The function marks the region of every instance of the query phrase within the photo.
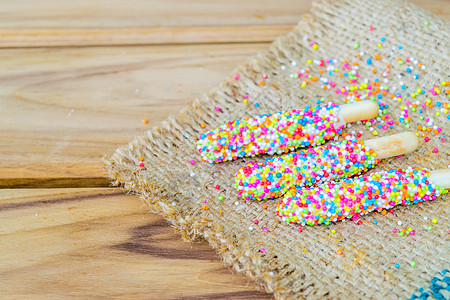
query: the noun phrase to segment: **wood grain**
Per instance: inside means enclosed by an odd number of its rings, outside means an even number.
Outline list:
[[[253,283],[243,275],[232,274],[222,263],[207,243],[185,243],[179,238],[162,218],[154,214],[146,214],[137,197],[123,195],[122,191],[109,189],[53,189],[25,190],[0,190],[0,219],[2,223],[0,230],[0,293],[3,297],[14,297],[65,298],[70,296],[95,297],[129,297],[142,299],[183,298],[191,299],[208,298],[225,299],[271,298],[270,296],[257,290]]]
[[[0,129],[0,179],[0,185],[14,185],[14,181],[2,182],[2,179],[27,178],[95,178],[104,176],[101,169],[101,159],[104,154],[110,154],[120,145],[128,143],[134,136],[140,135],[152,125],[181,110],[192,98],[217,85],[239,62],[261,50],[267,49],[268,45],[264,44],[229,44],[178,46],[165,46],[21,49],[5,49],[0,51]],[[140,123],[143,118],[150,120],[147,126]]]

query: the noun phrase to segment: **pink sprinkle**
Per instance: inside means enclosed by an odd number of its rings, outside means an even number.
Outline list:
[[[254,223],[257,224],[260,222],[257,220],[255,220]]]
[[[216,111],[220,111],[222,109],[220,107],[216,107]]]
[[[248,99],[249,97],[249,95],[245,94],[244,97],[244,99]]]
[[[263,229],[263,231],[267,231],[267,227],[264,226]]]
[[[196,161],[195,160],[191,160],[190,163],[193,165],[195,165]]]
[[[265,251],[265,248],[261,248],[260,251],[261,253],[265,253],[266,249]]]
[[[263,78],[266,79],[268,78],[268,75],[267,74],[263,74]]]
[[[300,232],[304,231],[303,230],[301,227],[297,230]]]
[[[206,199],[203,201],[206,203],[208,203],[208,200]]]
[[[369,31],[373,31],[373,26],[369,26]]]
[[[141,162],[139,165],[140,167],[144,167],[144,163]]]
[[[239,79],[239,75],[237,73],[235,76],[234,74],[234,79],[237,79],[235,80]]]
[[[410,235],[415,235],[415,231],[413,229],[411,232],[410,230]]]
[[[397,231],[397,229],[395,227],[392,231],[394,232],[392,233],[396,233]]]
[[[435,153],[438,153],[439,152],[438,148],[436,148],[432,151]]]

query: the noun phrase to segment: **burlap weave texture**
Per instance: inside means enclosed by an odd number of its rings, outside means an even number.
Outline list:
[[[118,149],[106,162],[106,170],[115,183],[140,195],[151,211],[162,214],[186,240],[206,239],[228,265],[250,277],[278,298],[370,298],[385,299],[411,296],[418,288],[429,285],[428,281],[445,268],[449,268],[448,195],[431,202],[408,207],[397,207],[392,214],[372,213],[361,218],[362,226],[350,221],[324,226],[307,227],[300,233],[297,226],[284,224],[275,213],[277,200],[261,202],[241,200],[233,186],[236,170],[250,162],[248,158],[212,165],[200,161],[195,145],[199,135],[232,120],[313,105],[322,97],[343,105],[345,96],[334,93],[334,89],[324,90],[318,82],[302,88],[299,79],[289,76],[303,69],[319,70],[315,64],[307,65],[307,59],[337,59],[340,70],[344,59],[360,62],[359,72],[365,78],[383,80],[387,62],[391,65],[388,86],[397,88],[379,100],[389,105],[388,115],[398,121],[402,105],[409,101],[432,99],[433,103],[446,101],[447,95],[432,96],[428,90],[435,85],[442,89],[441,82],[449,79],[450,63],[449,23],[409,3],[397,0],[363,1],[315,1],[311,14],[303,16],[297,26],[287,35],[277,39],[266,52],[261,53],[241,65],[217,87],[197,99],[177,116],[152,129],[145,135]],[[450,124],[446,114],[437,118],[438,106],[434,106],[423,111],[424,119],[432,117],[443,131],[440,135],[432,136],[428,143],[422,142],[418,150],[402,157],[383,160],[372,172],[391,168],[413,166],[435,169],[446,168],[450,162],[449,144],[440,142],[440,136],[449,134]],[[427,68],[417,71],[420,79],[414,79],[396,59],[413,57]],[[403,122],[388,130],[377,129],[380,136],[408,130]],[[416,235],[404,237],[392,233],[392,228],[410,228],[416,230]],[[425,121],[419,119],[419,113],[409,111],[412,117],[409,130],[416,131],[418,125],[423,125]],[[364,125],[354,125],[345,131],[364,130],[363,139],[374,138]],[[334,75],[332,79],[338,87],[349,85],[347,78]],[[438,223],[432,231],[425,230],[431,221],[424,221],[425,216],[439,219]],[[383,58],[369,65],[365,63],[365,57],[378,54]],[[401,91],[403,98],[402,102],[393,101],[388,95]],[[414,99],[409,94],[419,88],[427,92]],[[139,167],[139,156],[144,156],[145,169]],[[320,48],[314,51],[310,44],[313,40]],[[249,104],[242,103],[245,94],[249,95]],[[207,198],[209,210],[201,209]],[[355,56],[361,51],[366,52],[362,59]],[[404,91],[400,88],[402,80],[408,86]],[[268,156],[262,156],[251,160],[262,160]],[[354,49],[354,43],[359,43],[359,49]],[[191,159],[198,161],[195,165],[190,164]],[[414,267],[409,266],[411,261],[417,262]],[[437,146],[440,153],[432,153]],[[342,256],[335,252],[342,248]],[[377,74],[372,73],[372,68],[377,68]],[[200,123],[206,123],[206,128],[201,128]],[[261,74],[268,74],[265,81]],[[329,231],[336,228],[336,235]]]

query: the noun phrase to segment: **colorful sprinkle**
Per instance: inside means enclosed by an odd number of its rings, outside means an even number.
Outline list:
[[[376,154],[373,150],[366,147],[363,141],[355,141],[347,140],[337,143],[331,143],[327,145],[309,149],[303,150],[278,157],[273,157],[261,162],[253,162],[240,169],[236,175],[235,186],[239,194],[246,200],[259,200],[280,197],[293,187],[300,187],[309,186],[341,178],[346,178],[353,175],[361,174],[376,165],[380,160],[376,159]]]
[[[345,179],[340,182],[328,182],[315,187],[305,187],[288,191],[277,206],[277,213],[285,222],[306,225],[330,224],[348,218],[354,219],[371,211],[389,209],[397,205],[410,205],[426,201],[430,201],[447,192],[447,190],[436,186],[428,181],[429,170],[423,169],[409,169],[393,169],[351,179]]]
[[[201,155],[203,160],[212,164],[229,160],[235,160],[240,157],[250,156],[254,156],[265,153],[270,155],[286,153],[300,147],[311,147],[322,144],[338,135],[342,133],[342,129],[345,125],[344,121],[339,115],[339,106],[331,102],[327,106],[306,107],[304,110],[295,110],[273,114],[267,114],[261,115],[255,118],[239,120],[225,124],[214,130],[201,135],[197,144],[198,151]]]

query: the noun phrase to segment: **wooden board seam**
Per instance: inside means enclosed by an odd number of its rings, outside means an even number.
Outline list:
[[[60,178],[12,178],[0,179],[0,189],[31,189],[54,188],[98,188],[96,187],[104,188],[111,187],[110,179],[103,177],[77,178],[66,178],[62,177]]]
[[[74,47],[97,46],[138,45],[155,45],[188,44],[231,43],[248,43],[271,42],[277,37],[288,32],[296,24],[288,25],[248,26],[195,27],[146,28],[106,29],[41,29],[23,30],[7,29],[0,30],[0,48],[57,47],[67,46]]]

